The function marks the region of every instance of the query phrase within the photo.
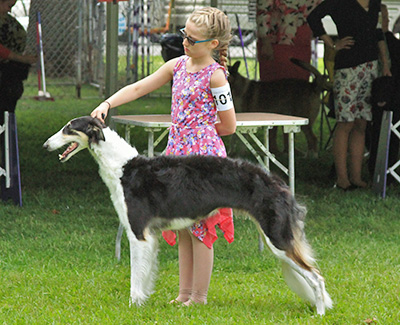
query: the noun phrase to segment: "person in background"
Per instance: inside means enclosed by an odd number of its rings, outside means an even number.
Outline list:
[[[168,61],[157,71],[144,79],[123,88],[102,103],[90,115],[103,120],[109,109],[137,99],[173,80],[171,114],[172,120],[166,152],[167,155],[209,155],[225,157],[226,151],[221,136],[232,134],[236,128],[236,117],[226,71],[226,61],[227,50],[231,37],[231,28],[227,16],[221,11],[215,8],[208,7],[194,11],[187,20],[186,25],[181,31],[185,55]],[[179,295],[170,303],[181,303],[186,305],[207,303],[207,296],[213,265],[213,243],[217,238],[215,226],[219,226],[228,242],[233,242],[234,236],[232,209],[222,208],[212,216],[178,232],[179,236]],[[175,244],[175,233],[171,231],[163,232],[164,239],[171,245]],[[217,51],[219,63],[212,57]]]
[[[23,92],[23,85],[22,81],[27,77],[30,65],[37,61],[37,57],[32,55],[25,55],[24,53],[26,42],[26,32],[21,24],[13,17],[9,13],[17,0],[0,0],[0,124],[3,124],[4,112],[8,111],[12,113],[15,111],[17,101],[21,96]]]
[[[311,59],[311,45],[312,33],[307,21],[307,17],[310,12],[321,0],[297,0],[293,1],[285,0],[257,0],[257,10],[256,14],[257,30],[257,51],[260,68],[260,80],[265,81],[269,81],[287,78],[309,79],[309,72],[297,66],[290,61],[292,57],[303,61],[309,63]]]
[[[260,80],[265,82],[289,78],[309,80],[310,73],[290,61],[292,57],[308,63],[311,61],[311,47],[312,33],[309,27],[306,19],[309,13],[321,0],[257,0],[256,16],[257,30],[257,55],[259,63]],[[277,128],[270,129],[270,137],[274,140],[277,136]],[[270,149],[273,152],[280,152],[276,145],[276,141],[272,141]],[[287,134],[284,134],[285,151],[287,149]]]
[[[360,188],[364,188],[368,185],[362,178],[362,166],[365,144],[365,132],[367,124],[372,118],[372,110],[370,99],[372,81],[378,76],[378,56],[383,61],[383,75],[391,75],[385,51],[385,45],[382,30],[377,28],[381,0],[324,0],[310,14],[307,19],[315,37],[322,39],[326,45],[336,51],[335,62],[334,85],[333,89],[335,112],[337,123],[334,136],[333,151],[337,179],[334,186],[345,191]],[[324,29],[322,19],[327,15],[331,16],[337,28],[339,38],[334,42]],[[348,153],[349,151],[349,172],[347,168]]]

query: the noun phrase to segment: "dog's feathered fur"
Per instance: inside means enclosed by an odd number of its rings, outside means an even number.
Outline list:
[[[314,265],[311,249],[305,238],[303,221],[307,210],[297,203],[286,184],[278,177],[270,175],[259,166],[240,160],[207,156],[163,156],[155,158],[146,158],[138,155],[137,151],[115,133],[96,119],[89,117],[82,117],[71,121],[57,133],[47,140],[43,147],[51,151],[67,144],[73,143],[60,157],[61,161],[66,161],[80,150],[87,148],[98,163],[100,168],[99,172],[110,191],[112,200],[120,220],[124,226],[130,243],[131,261],[131,290],[130,301],[139,305],[143,303],[152,292],[156,267],[157,241],[154,231],[158,229],[181,229],[190,225],[196,220],[202,219],[216,209],[222,207],[231,207],[247,211],[252,217],[268,247],[282,262],[285,277],[289,286],[302,297],[316,305],[318,314],[325,314],[325,308],[331,308],[332,302],[324,287],[324,280]]]
[[[284,79],[266,82],[247,79],[238,72],[240,61],[235,62],[233,66],[228,67],[229,71],[229,80],[235,105],[236,112],[259,112],[274,113],[309,118],[309,124],[301,127],[308,142],[308,155],[317,156],[317,138],[312,129],[313,123],[318,115],[321,104],[321,93],[325,90],[329,90],[332,86],[327,77],[323,75],[314,67],[302,61],[292,58],[291,61],[306,70],[311,72],[314,76],[313,82],[309,82],[301,79]],[[277,151],[276,130],[271,130],[270,143],[270,147],[272,151]]]

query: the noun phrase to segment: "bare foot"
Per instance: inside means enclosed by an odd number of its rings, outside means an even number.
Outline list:
[[[190,298],[189,300],[184,303],[183,304],[183,305],[188,307],[194,305],[206,305],[207,303],[207,301],[196,301]]]

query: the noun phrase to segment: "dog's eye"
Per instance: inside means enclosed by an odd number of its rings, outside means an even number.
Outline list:
[[[63,132],[64,134],[71,135],[77,135],[78,133],[74,130],[72,129],[70,125],[68,125],[64,127]]]

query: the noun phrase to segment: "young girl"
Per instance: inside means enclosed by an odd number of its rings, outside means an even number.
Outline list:
[[[171,114],[172,124],[170,129],[166,155],[189,155],[194,154],[226,157],[225,148],[220,136],[234,134],[236,127],[236,120],[234,108],[226,73],[226,57],[228,45],[231,38],[231,30],[229,20],[223,12],[215,8],[208,7],[197,10],[190,15],[184,28],[181,32],[184,39],[183,44],[186,55],[166,62],[161,68],[151,75],[133,84],[124,87],[98,106],[90,115],[103,120],[110,108],[115,107],[136,99],[152,91],[173,80]],[[234,230],[231,209],[222,208],[212,216],[197,223],[188,229],[178,231],[179,237],[179,296],[170,303],[182,303],[188,306],[195,303],[207,304],[207,294],[213,266],[213,243],[217,238],[215,227],[217,224],[221,228],[227,241],[232,243]],[[175,245],[175,232],[166,231],[162,235],[170,245]],[[215,52],[219,53],[219,64],[212,58]]]

